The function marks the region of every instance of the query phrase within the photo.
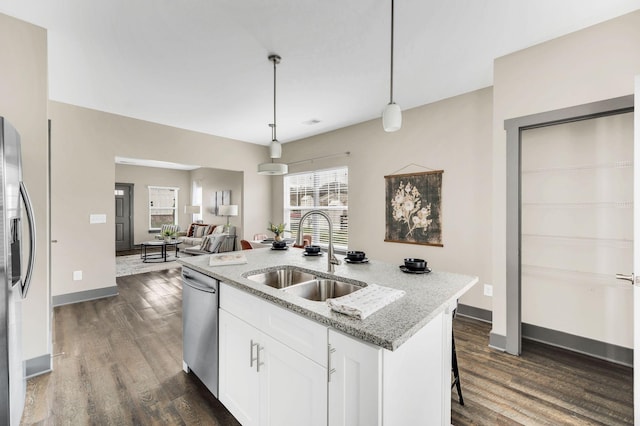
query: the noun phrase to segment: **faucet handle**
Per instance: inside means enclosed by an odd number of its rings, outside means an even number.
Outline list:
[[[341,261],[334,256],[336,255],[332,255],[330,259],[330,263],[336,265],[340,265],[341,263]]]

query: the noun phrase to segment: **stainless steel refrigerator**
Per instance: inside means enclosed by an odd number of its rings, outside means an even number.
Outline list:
[[[22,299],[26,297],[33,270],[35,255],[35,232],[32,209],[22,178],[20,137],[17,131],[4,118],[0,117],[0,178],[2,182],[0,189],[0,276],[3,287],[0,291],[0,425],[19,425],[24,407],[26,387],[25,369],[22,353]],[[24,248],[26,261],[24,266],[22,261],[23,247],[23,222],[29,249]]]

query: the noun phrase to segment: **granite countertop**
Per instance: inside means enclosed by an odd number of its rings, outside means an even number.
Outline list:
[[[244,264],[217,266],[209,266],[209,256],[186,257],[178,259],[179,263],[302,315],[310,319],[334,328],[365,341],[392,351],[399,347],[424,326],[478,282],[478,277],[438,271],[436,266],[432,272],[427,274],[410,274],[402,272],[397,265],[371,260],[367,263],[350,264],[343,261],[341,265],[335,265],[335,273],[327,273],[327,253],[314,257],[304,255],[302,249],[276,250],[262,248],[243,251],[248,262]],[[312,272],[318,276],[331,277],[345,281],[356,281],[404,290],[406,295],[363,320],[356,319],[333,311],[323,302],[310,301],[269,286],[257,283],[244,277],[249,272],[262,272],[282,266],[293,266]]]

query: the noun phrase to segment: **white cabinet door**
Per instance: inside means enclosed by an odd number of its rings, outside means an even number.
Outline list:
[[[245,426],[255,425],[292,426],[297,425],[327,425],[327,369],[220,308],[219,323],[220,327],[219,336],[219,399],[237,420]]]
[[[264,364],[260,365],[260,416],[262,425],[281,426],[295,426],[299,425],[312,426],[327,426],[327,369],[285,345],[263,334],[260,349],[260,361]]]
[[[256,366],[256,346],[251,346],[252,341],[256,344],[260,337],[259,332],[253,327],[223,310],[219,309],[219,399],[240,423],[246,426],[259,424],[258,412],[259,406],[259,378]]]
[[[352,338],[330,329],[329,334],[329,397],[329,425],[380,425],[382,421],[382,349]]]

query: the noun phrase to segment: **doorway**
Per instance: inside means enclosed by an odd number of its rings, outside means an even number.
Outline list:
[[[632,288],[616,279],[616,272],[633,270],[633,112],[627,112],[526,130],[521,134],[521,234],[522,330],[523,336],[630,365],[632,361],[633,328],[620,326],[633,322]]]
[[[116,183],[114,192],[115,198],[115,243],[116,251],[133,250],[133,197],[134,185],[130,183]]]
[[[523,252],[523,232],[527,235],[522,222],[523,210],[521,205],[523,180],[522,175],[522,143],[527,131],[547,127],[633,112],[633,95],[624,97],[513,119],[505,121],[505,129],[507,133],[507,304],[506,308],[507,318],[507,332],[505,338],[504,348],[509,354],[519,355],[521,351],[522,325],[522,296],[523,258],[530,255]],[[546,310],[547,315],[560,315],[565,312],[546,306],[541,310]],[[592,276],[588,269],[582,276],[587,277]],[[554,155],[554,150],[543,155],[550,157]],[[573,334],[567,333],[562,335],[563,338]],[[565,298],[564,302],[571,303],[572,301]],[[568,215],[569,224],[573,217]],[[621,323],[613,326],[622,327]],[[561,293],[557,291],[556,298]],[[545,304],[542,300],[537,302]],[[596,340],[586,339],[591,342]]]

